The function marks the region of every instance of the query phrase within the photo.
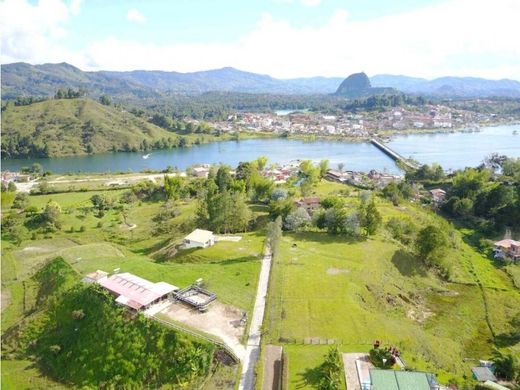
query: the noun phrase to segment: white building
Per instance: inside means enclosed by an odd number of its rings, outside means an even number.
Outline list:
[[[213,232],[207,230],[199,229],[195,229],[194,231],[184,238],[183,248],[187,249],[192,248],[206,248],[214,245],[215,239]]]

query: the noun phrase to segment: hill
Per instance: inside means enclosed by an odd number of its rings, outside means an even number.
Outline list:
[[[89,96],[96,98],[105,92],[118,100],[131,99],[155,99],[167,97],[169,93],[202,93],[212,91],[250,93],[293,94],[333,94],[344,79],[336,77],[318,77],[279,79],[266,75],[242,71],[231,67],[197,72],[152,71],[140,70],[122,72],[118,71],[108,71],[86,72],[66,63],[34,65],[23,63],[2,64],[2,99],[13,99],[19,96],[53,96],[57,89],[62,87],[87,90]],[[493,96],[520,97],[520,82],[512,80],[489,80],[481,78],[463,77],[444,77],[432,80],[403,76],[381,74],[371,77],[370,81],[373,88],[393,88],[406,93],[445,97],[488,97]]]
[[[391,75],[376,75],[370,79],[373,85],[379,87],[389,87],[398,89],[403,92],[408,93],[444,97],[489,97],[493,96],[502,97],[520,97],[520,81],[504,79],[500,80],[490,80],[472,77],[443,77],[430,80],[405,76]]]
[[[356,73],[349,76],[342,82],[338,88],[335,93],[336,95],[348,97],[352,98],[363,97],[388,93],[397,93],[398,91],[393,88],[382,88],[384,87],[376,88],[372,87],[369,79],[367,75],[363,72],[359,73]]]
[[[2,112],[2,158],[49,157],[64,156],[119,151],[146,150],[153,147],[157,148],[177,146],[180,138],[176,135],[154,125],[143,119],[115,107],[102,105],[90,99],[55,99],[24,106],[14,106],[10,105]]]

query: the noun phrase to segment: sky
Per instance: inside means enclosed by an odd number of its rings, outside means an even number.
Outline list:
[[[520,0],[218,0],[0,0],[1,64],[24,61],[33,64],[67,62],[84,70],[118,70],[123,71],[139,69],[190,72],[231,66],[238,69],[284,78],[323,76],[345,77],[352,73],[363,71],[370,76],[377,74],[397,74],[429,78],[445,76],[471,76],[495,79],[507,78],[520,80]]]

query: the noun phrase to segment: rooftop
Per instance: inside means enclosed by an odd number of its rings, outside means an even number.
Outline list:
[[[129,273],[113,274],[110,277],[99,280],[100,285],[113,293],[119,295],[116,301],[131,307],[137,310],[164,296],[178,289],[176,286],[163,282],[154,283]]]
[[[495,242],[495,246],[500,246],[500,247],[509,249],[512,246],[520,246],[520,241],[516,241],[511,239],[505,239],[497,242]]]
[[[430,383],[428,379],[428,375],[433,376],[424,372],[399,371],[393,370],[371,369],[370,374],[373,390],[430,390],[431,388]]]
[[[194,231],[185,237],[185,241],[186,240],[197,242],[201,242],[203,243],[213,238],[213,232],[207,230],[199,229],[195,229]]]
[[[476,380],[480,382],[491,381],[496,381],[497,379],[491,370],[487,367],[484,367],[478,366],[476,367],[472,367],[471,370]]]

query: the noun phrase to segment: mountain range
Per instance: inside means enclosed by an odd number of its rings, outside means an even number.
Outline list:
[[[284,79],[279,79],[266,75],[242,71],[229,67],[212,70],[186,73],[163,71],[149,71],[139,70],[122,72],[118,71],[98,71],[94,72],[84,71],[67,63],[33,65],[25,63],[12,63],[1,66],[2,86],[2,99],[11,99],[21,96],[51,96],[61,87],[86,89],[91,97],[97,97],[104,93],[120,99],[129,98],[156,98],[173,93],[201,93],[211,91],[284,94],[333,94],[345,79],[338,77],[319,77]],[[392,88],[406,93],[445,97],[484,97],[497,96],[520,97],[520,82],[513,80],[491,80],[467,77],[443,77],[432,80],[394,75],[377,75],[370,78],[371,86],[375,88]]]

